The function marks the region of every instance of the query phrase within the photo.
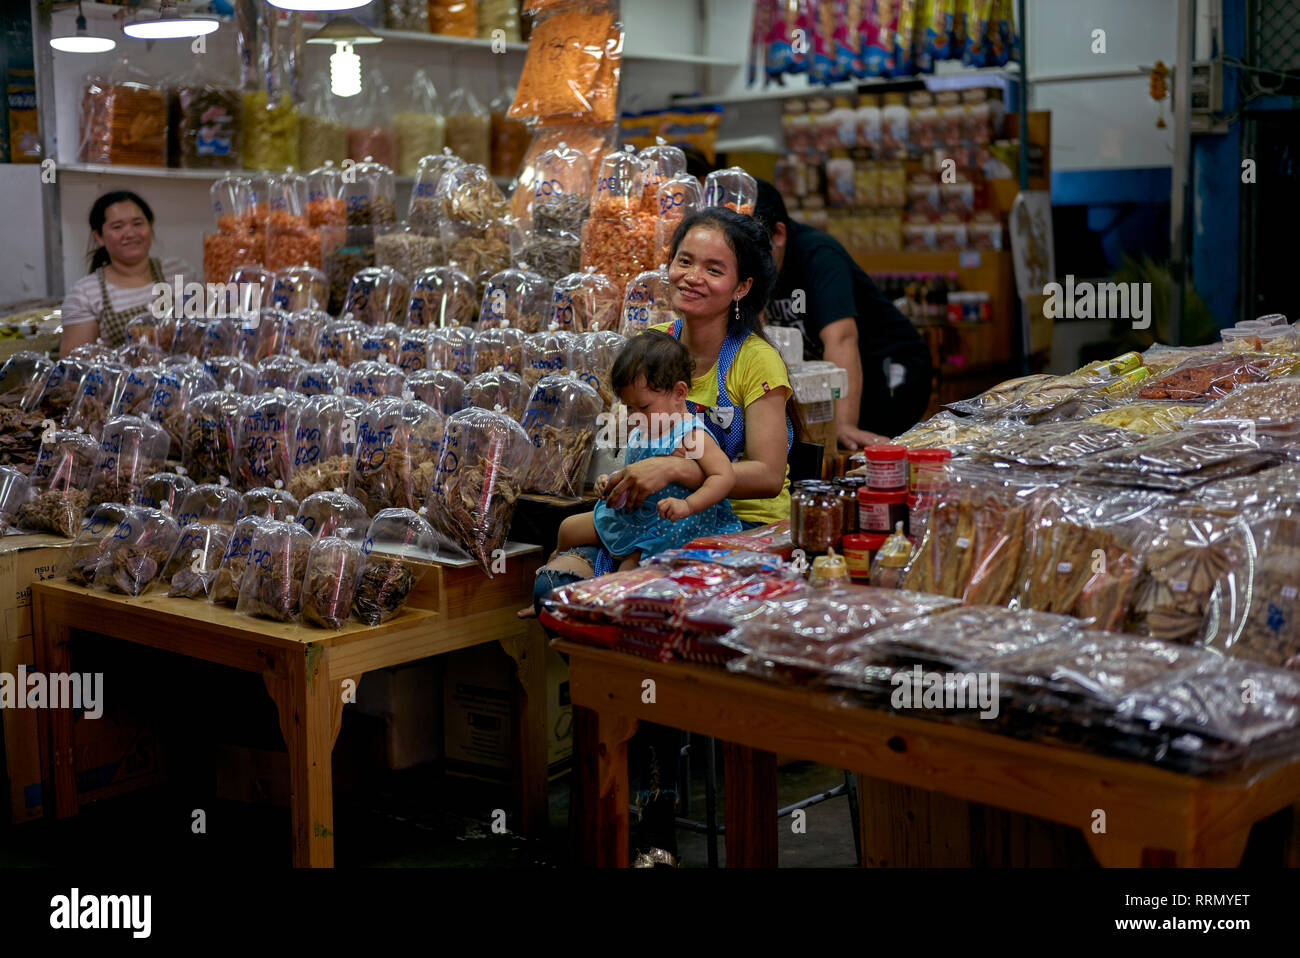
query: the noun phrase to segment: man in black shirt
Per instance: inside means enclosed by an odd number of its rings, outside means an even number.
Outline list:
[[[769,183],[759,179],[755,216],[766,226],[773,239],[773,254],[780,276],[767,306],[768,323],[798,327],[803,335],[805,360],[827,360],[848,371],[849,393],[837,403],[837,434],[841,446],[851,449],[896,437],[920,420],[930,400],[932,371],[929,349],[921,335],[882,293],[837,240],[822,231],[791,221],[780,193]]]

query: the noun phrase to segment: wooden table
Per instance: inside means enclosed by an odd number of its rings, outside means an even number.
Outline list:
[[[855,771],[879,779],[1080,828],[1094,856],[1104,866],[1170,865],[1227,867],[1239,864],[1252,824],[1300,801],[1300,760],[1272,764],[1234,778],[1209,780],[1178,774],[1146,765],[867,708],[845,707],[834,693],[779,686],[717,669],[677,662],[663,664],[558,638],[552,646],[569,656],[575,744],[581,779],[573,821],[583,823],[578,837],[580,860],[591,867],[628,865],[628,807],[627,744],[641,720],[712,736],[724,742],[727,867],[774,867],[777,856],[777,823],[776,753]],[[870,829],[899,828],[912,811],[900,809],[895,822],[871,822],[864,807],[861,826],[866,849]],[[1104,813],[1104,832],[1094,830],[1099,811]]]
[[[537,834],[547,823],[547,758],[545,636],[535,620],[518,620],[516,610],[531,602],[533,575],[542,558],[533,546],[507,552],[506,571],[488,579],[476,565],[439,564],[427,573],[403,610],[386,623],[372,627],[351,621],[339,632],[248,617],[207,602],[148,594],[138,598],[113,595],[59,581],[33,584],[34,648],[37,669],[44,673],[73,671],[68,644],[73,630],[103,635],[261,674],[278,711],[280,727],[289,753],[294,865],[332,867],[334,834],[331,754],[341,726],[344,704],[364,673],[484,643],[498,641],[516,665],[514,787],[522,833]],[[71,709],[49,709],[41,714],[42,751],[50,757],[54,809],[60,819],[78,813],[73,761],[73,717]]]

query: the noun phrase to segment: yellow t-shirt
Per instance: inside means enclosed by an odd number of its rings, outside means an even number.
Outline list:
[[[791,390],[787,367],[774,347],[754,334],[745,339],[727,375],[725,385],[729,400],[742,410],[772,390],[782,387]],[[780,495],[764,499],[730,499],[736,517],[742,521],[766,524],[790,518],[789,469],[787,462],[785,480]],[[706,371],[694,378],[687,398],[701,406],[711,408],[717,406],[717,362]],[[649,328],[672,334],[672,324],[661,324]]]

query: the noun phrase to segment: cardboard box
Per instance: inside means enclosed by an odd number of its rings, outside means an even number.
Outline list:
[[[465,649],[445,655],[444,700],[444,727],[446,766],[448,771],[490,781],[508,781],[512,760],[512,685],[514,681],[514,664],[501,649],[493,644]],[[567,664],[559,654],[547,648],[547,699],[548,765],[551,775],[557,774],[572,756],[572,719]]]
[[[397,667],[368,672],[362,678],[357,690],[356,711],[383,720],[385,732],[385,761],[388,770],[401,770],[439,759],[443,748],[442,719],[442,659],[433,658]]]

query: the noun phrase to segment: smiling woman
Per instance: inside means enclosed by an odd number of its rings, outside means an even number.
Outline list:
[[[173,284],[179,275],[183,282],[191,279],[191,270],[185,262],[177,259],[161,260],[149,257],[153,241],[153,211],[144,199],[130,191],[115,191],[99,196],[90,211],[91,250],[89,254],[90,274],[75,283],[63,302],[61,355],[65,356],[75,347],[98,339],[110,346],[123,345],[127,323],[135,317],[148,314],[155,283]]]

